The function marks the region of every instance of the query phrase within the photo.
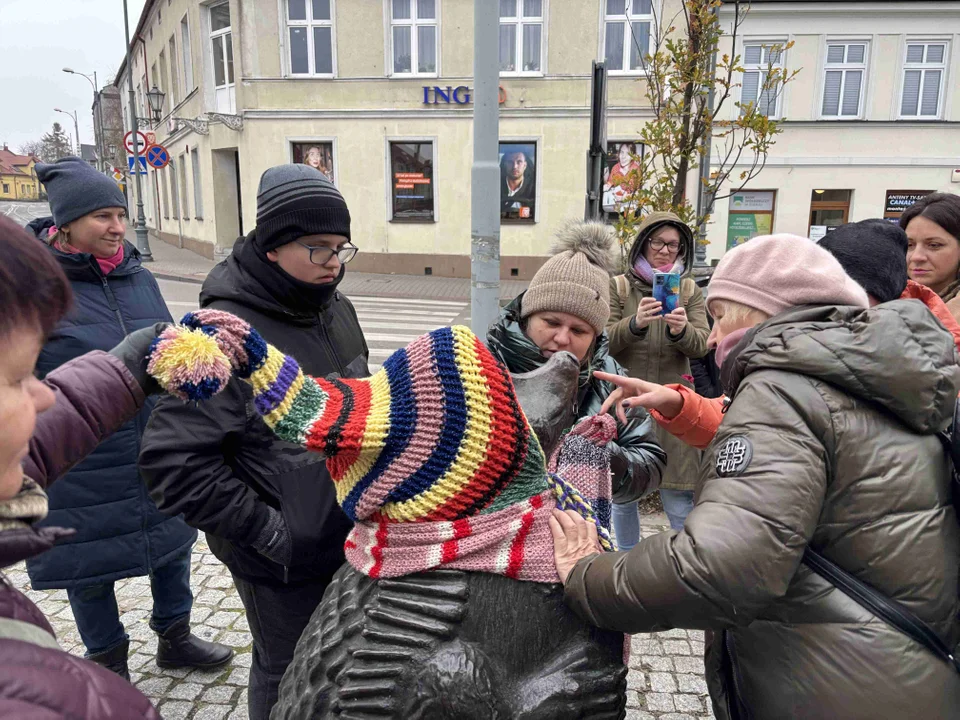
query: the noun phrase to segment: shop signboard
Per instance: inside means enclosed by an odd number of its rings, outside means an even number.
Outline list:
[[[742,191],[731,195],[729,204],[727,246],[728,250],[744,243],[755,236],[771,234],[775,204],[775,191]]]

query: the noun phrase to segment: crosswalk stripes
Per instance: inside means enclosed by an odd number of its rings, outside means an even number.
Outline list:
[[[370,351],[369,364],[371,372],[376,372],[385,360],[398,349],[404,347],[417,337],[436,328],[451,325],[470,304],[464,301],[447,301],[423,299],[389,298],[350,295],[350,300],[354,305]]]

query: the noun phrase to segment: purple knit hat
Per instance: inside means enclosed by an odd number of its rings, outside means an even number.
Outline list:
[[[864,289],[849,277],[835,257],[809,239],[788,234],[756,237],[726,253],[718,265],[709,284],[708,295],[708,309],[712,311],[712,304],[719,300],[733,301],[761,311],[772,317],[792,307],[807,305],[832,305],[869,307],[869,300]]]

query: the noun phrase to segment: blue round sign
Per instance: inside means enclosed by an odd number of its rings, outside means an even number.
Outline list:
[[[155,144],[148,147],[145,152],[146,163],[156,169],[162,169],[169,163],[170,157],[166,148],[157,144]]]

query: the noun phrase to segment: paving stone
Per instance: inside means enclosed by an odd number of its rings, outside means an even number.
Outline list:
[[[193,703],[180,701],[166,701],[157,709],[165,720],[185,720],[193,710]]]
[[[172,683],[172,679],[167,677],[158,676],[145,679],[138,685],[138,689],[143,693],[152,696],[157,696],[164,692]]]
[[[249,624],[245,614],[241,614],[237,620],[232,624],[232,629],[236,631],[242,631],[249,632]]]
[[[207,580],[206,587],[218,589],[225,589],[232,588],[234,584],[231,575],[225,575],[227,576],[222,575],[214,575]]]
[[[249,720],[249,716],[247,707],[245,703],[242,705],[237,707],[237,709],[229,716],[228,720]]]
[[[684,673],[695,674],[702,677],[705,673],[705,668],[702,656],[696,657],[674,657],[673,662],[678,673]]]
[[[249,633],[241,632],[226,632],[219,638],[219,642],[230,647],[237,648],[245,648],[252,644],[252,638]]]
[[[676,677],[680,692],[691,693],[701,695],[707,695],[708,689],[705,681],[702,676],[686,674],[678,674]]]
[[[697,655],[695,656],[703,657],[705,652],[705,643],[693,641],[689,644],[691,645],[692,654]]]
[[[632,651],[642,655],[663,655],[663,648],[658,640],[648,639],[635,639],[631,642],[631,649]]]
[[[703,703],[699,697],[695,695],[685,694],[675,694],[674,701],[677,710],[688,712],[702,713],[704,709]]]
[[[647,709],[651,711],[668,712],[674,711],[675,707],[672,694],[667,693],[646,693],[645,700]]]
[[[252,653],[242,653],[235,655],[232,661],[232,665],[236,667],[251,667],[252,663]]]
[[[202,685],[194,683],[184,682],[175,686],[168,691],[167,696],[174,699],[187,700],[194,700],[204,689]]]
[[[222,720],[234,708],[229,705],[207,705],[199,710],[192,718],[192,720]]]
[[[688,635],[686,630],[682,629],[673,629],[657,633],[658,637],[666,639],[688,639]]]
[[[198,683],[205,686],[209,685],[220,680],[226,673],[224,668],[217,668],[213,669],[194,669],[185,679],[190,682],[194,683]]]
[[[215,641],[220,632],[218,629],[204,625],[193,625],[192,630],[193,634],[207,641]]]
[[[128,669],[139,669],[154,659],[154,656],[144,653],[136,653],[128,656]]]
[[[643,667],[649,667],[652,671],[671,672],[674,670],[674,658],[654,656],[641,656],[641,663]]]
[[[212,607],[194,605],[194,606],[191,612],[191,624],[202,624],[214,611]]]
[[[687,714],[675,713],[666,713],[668,714],[661,715],[659,720],[696,720],[696,718],[692,716]]]
[[[639,691],[644,691],[646,688],[646,677],[645,673],[639,670],[631,668],[628,672],[627,677],[627,687]]]
[[[216,605],[226,597],[226,593],[224,591],[215,589],[204,589],[196,598],[196,602],[200,604],[209,605]]]
[[[244,607],[239,597],[234,595],[235,596],[228,596],[220,603],[220,607],[224,609],[243,609]]]
[[[204,621],[204,624],[210,626],[218,628],[227,628],[239,617],[239,613],[235,612],[222,611],[218,611]]]
[[[671,655],[690,655],[691,651],[690,642],[685,640],[665,640],[663,643],[663,649],[666,654]],[[702,649],[699,655],[702,656]]]
[[[634,709],[628,709],[624,720],[656,720],[655,716],[645,711]]]
[[[677,688],[676,682],[672,674],[664,672],[654,672],[650,674],[650,686],[652,690],[657,693],[675,693]]]
[[[226,704],[230,702],[236,692],[236,687],[221,685],[209,689],[203,694],[202,698],[203,702],[222,704]]]
[[[626,697],[626,708],[643,708],[642,694],[632,689],[627,688]]]
[[[249,668],[234,668],[226,681],[226,684],[246,686],[249,681]]]
[[[687,633],[690,640],[700,642],[704,642],[704,631],[700,630],[688,630]]]

